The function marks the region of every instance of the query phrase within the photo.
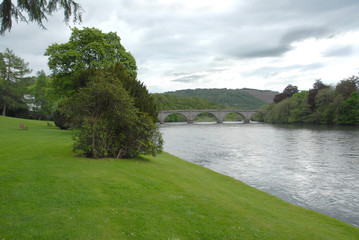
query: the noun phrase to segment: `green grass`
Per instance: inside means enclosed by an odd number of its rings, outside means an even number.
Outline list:
[[[55,127],[48,127],[46,122],[0,117],[0,239],[167,239],[312,239],[359,239],[359,229],[324,215],[289,204],[277,198],[248,186],[239,181],[184,161],[164,152],[156,157],[143,156],[132,160],[121,160],[107,159],[97,160],[78,157],[71,150],[71,132],[59,130]],[[29,130],[20,130],[19,123],[24,123],[29,126]]]

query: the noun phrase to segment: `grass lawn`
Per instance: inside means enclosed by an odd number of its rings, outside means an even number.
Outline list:
[[[46,122],[0,117],[0,240],[17,239],[171,239],[323,239],[359,239],[359,229],[324,215],[292,205],[268,194],[248,186],[239,181],[187,162],[166,153],[162,153],[156,157],[144,156],[130,160],[103,159],[99,160],[78,157],[71,150],[71,132],[47,126]],[[29,130],[22,130],[18,127],[21,122],[28,126]]]

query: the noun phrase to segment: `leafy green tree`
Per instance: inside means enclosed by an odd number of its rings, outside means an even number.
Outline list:
[[[53,44],[47,48],[45,55],[50,57],[49,58],[48,64],[54,75],[63,76],[72,75],[76,73],[78,74],[85,69],[93,69],[106,68],[110,66],[114,63],[119,62],[124,66],[128,75],[134,78],[137,78],[137,68],[135,59],[130,52],[126,52],[126,49],[121,45],[120,38],[115,32],[104,33],[100,30],[95,28],[84,28],[81,30],[77,28],[72,28],[72,33],[68,42],[63,44]],[[64,83],[60,82],[59,85],[63,84],[68,85],[66,77],[64,80],[58,79],[56,81],[64,81]]]
[[[122,80],[121,85],[135,98],[135,106],[142,111],[147,112],[154,121],[157,119],[157,108],[145,85],[136,79],[137,73],[137,68],[135,60],[131,53],[127,52],[120,42],[120,39],[115,32],[104,33],[100,30],[95,28],[85,28],[81,30],[73,27],[71,37],[67,43],[61,44],[53,44],[47,48],[45,55],[49,56],[49,66],[53,74],[52,81],[50,85],[48,93],[52,98],[53,101],[57,101],[60,106],[62,99],[74,95],[80,88],[85,87],[92,75],[99,69],[106,69],[108,76],[117,77]],[[59,111],[56,116],[60,116],[63,121],[62,115]]]
[[[81,18],[82,10],[79,4],[72,0],[56,0],[42,1],[20,0],[17,1],[17,5],[14,4],[12,0],[3,0],[0,6],[0,22],[1,20],[0,34],[4,34],[6,30],[10,31],[12,27],[12,23],[13,17],[16,21],[35,22],[41,27],[45,29],[43,24],[43,20],[47,21],[47,16],[58,10],[59,8],[63,8],[65,21],[68,22],[72,14],[74,22],[81,22]],[[24,14],[25,11],[28,16],[27,18]]]
[[[324,84],[321,80],[322,79],[317,79],[313,85],[313,89],[311,89],[309,90],[308,99],[308,103],[311,107],[311,110],[314,112],[316,105],[315,101],[316,99],[316,95],[317,95],[319,90],[329,88],[329,86]]]
[[[265,122],[278,123],[287,123],[289,120],[291,112],[291,103],[290,98],[286,98],[280,102],[276,104],[277,103],[270,104],[265,110],[263,118]]]
[[[143,83],[132,77],[127,74],[125,68],[122,63],[118,62],[103,68],[105,76],[109,79],[114,78],[120,79],[121,86],[134,98],[134,104],[140,111],[148,113],[152,120],[156,122],[158,114],[157,106],[152,95],[148,91],[146,87]],[[100,70],[98,69],[93,68],[82,70],[79,74],[75,74],[67,78],[71,83],[71,87],[65,90],[62,86],[54,86],[53,81],[51,86],[50,91],[52,91],[54,87],[61,89],[61,87],[65,91],[71,92],[71,95],[75,94],[80,88],[85,87],[92,77],[95,74]]]
[[[332,88],[328,87],[327,87],[319,90],[318,90],[316,95],[314,104],[315,106],[314,111],[310,116],[308,120],[310,122],[320,124],[332,124],[333,122],[334,113],[332,107],[331,109],[330,105],[333,101],[335,97],[335,93]]]
[[[153,96],[149,92],[147,88],[144,84],[127,73],[125,66],[120,62],[118,62],[105,69],[106,75],[110,78],[115,78],[120,79],[121,84],[124,89],[132,96],[134,100],[134,104],[140,111],[148,114],[152,119],[155,123],[157,121],[158,113],[157,106]]]
[[[291,97],[292,96],[296,93],[298,93],[298,87],[296,86],[294,86],[290,84],[283,90],[283,92],[274,96],[273,101],[276,103],[278,103],[282,101],[287,98]]]
[[[5,116],[6,115],[6,111],[10,108],[14,109],[19,108],[27,108],[26,101],[24,96],[26,92],[26,88],[29,83],[28,79],[23,77],[32,71],[28,67],[28,63],[19,57],[15,55],[15,53],[7,48],[4,53],[0,53],[0,75],[2,80],[0,83],[0,100],[2,111],[2,115]]]
[[[347,79],[341,80],[336,86],[335,90],[337,94],[340,94],[344,96],[344,98],[347,98],[351,96],[353,92],[357,92],[358,91],[359,81],[359,77],[357,76],[352,76]]]
[[[37,79],[36,79],[34,88],[32,90],[31,94],[33,97],[33,103],[34,105],[33,110],[36,114],[38,119],[40,120],[44,118],[47,118],[50,114],[51,116],[51,105],[49,100],[47,96],[46,95],[46,89],[49,82],[49,80],[44,71],[39,71],[38,74]]]
[[[137,72],[136,62],[131,53],[127,52],[120,42],[120,38],[117,34],[112,32],[108,33],[104,33],[100,30],[95,28],[85,28],[81,30],[73,27],[71,36],[68,42],[63,44],[53,44],[46,50],[45,55],[49,57],[48,65],[52,71],[52,80],[48,90],[48,94],[53,99],[51,100],[61,105],[61,100],[76,93],[81,87],[85,87],[92,74],[98,69],[110,69],[113,75],[120,64],[124,67],[126,74],[133,80],[127,80],[130,78],[120,78],[124,81],[131,82],[129,88],[144,92],[145,86],[140,86],[134,87],[135,84],[140,85],[142,84],[136,80]],[[113,63],[118,63],[112,69]]]
[[[303,92],[295,93],[290,99],[290,108],[291,108],[289,117],[288,118],[288,122],[293,123],[300,123],[305,122],[308,117],[309,114],[310,116],[311,110],[310,112],[310,107],[307,101],[308,91],[301,91]]]
[[[349,97],[344,101],[344,105],[341,112],[340,111],[339,123],[345,125],[358,125],[359,123],[359,95],[357,92],[353,92],[350,97]]]
[[[104,71],[99,70],[91,76],[87,85],[79,90],[74,96],[68,98],[64,103],[64,107],[63,111],[72,116],[72,120],[78,125],[80,130],[76,131],[74,149],[82,151],[87,157],[101,158],[105,157],[130,158],[142,153],[155,155],[162,150],[162,139],[156,125],[150,118],[148,114],[140,111],[134,106],[133,99],[122,86],[122,81],[118,78],[111,77]]]

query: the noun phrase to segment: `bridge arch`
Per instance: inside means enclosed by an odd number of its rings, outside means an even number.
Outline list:
[[[188,122],[187,117],[182,113],[169,113],[164,119],[163,121],[166,122],[166,121],[169,122]]]
[[[213,116],[213,117],[217,123],[220,122],[220,119],[213,113],[209,111],[207,112],[197,112],[197,113],[193,115],[193,121],[195,121],[197,117],[200,117],[198,116],[206,114],[212,116]]]
[[[242,121],[245,121],[245,116],[242,116],[244,115],[239,112],[229,112],[225,114],[223,121],[227,118],[225,117],[227,117],[232,114],[233,115],[234,114],[240,116],[242,119]],[[227,119],[226,121],[228,121]]]

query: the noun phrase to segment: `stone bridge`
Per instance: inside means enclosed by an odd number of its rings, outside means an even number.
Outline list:
[[[188,123],[193,123],[195,118],[200,114],[203,113],[209,113],[215,116],[217,120],[217,123],[223,123],[224,119],[228,113],[237,113],[243,117],[244,123],[249,123],[252,116],[257,113],[263,111],[257,110],[251,110],[229,109],[208,109],[206,110],[169,110],[159,111],[158,118],[161,124],[163,124],[167,116],[171,115],[172,114],[180,114],[184,116],[187,120]]]

